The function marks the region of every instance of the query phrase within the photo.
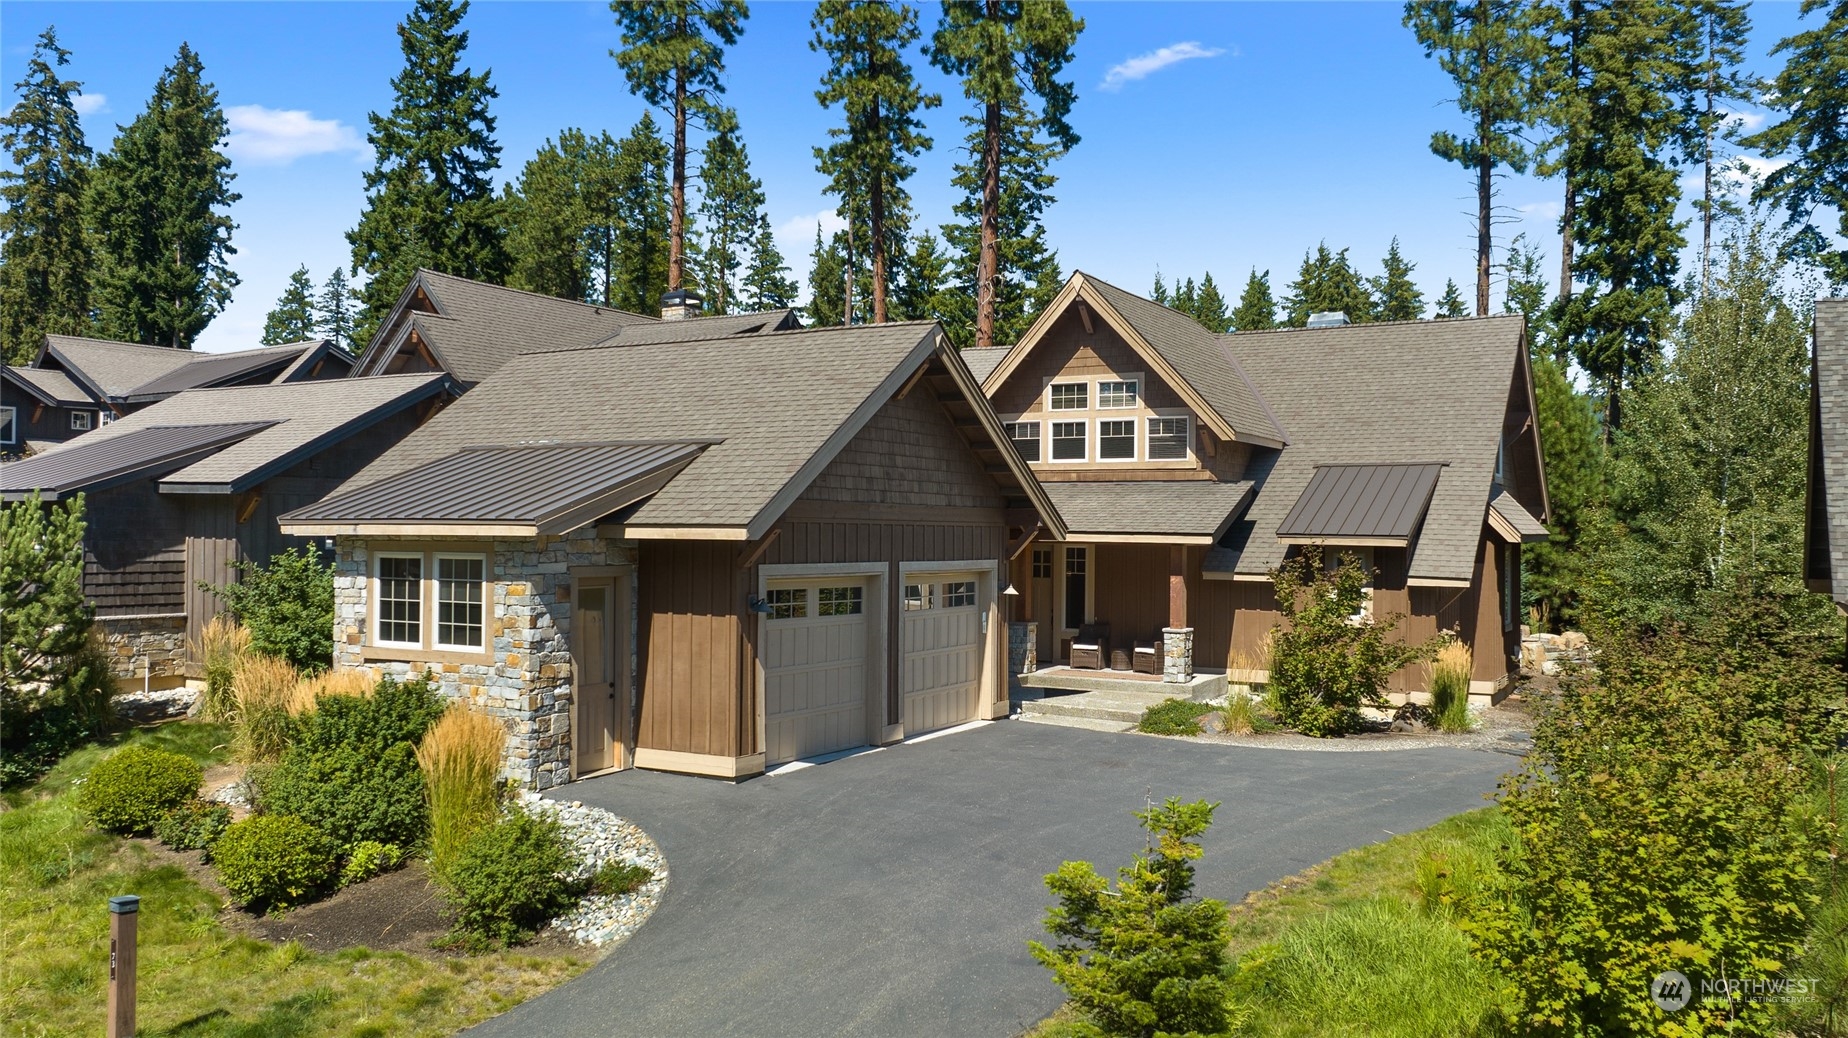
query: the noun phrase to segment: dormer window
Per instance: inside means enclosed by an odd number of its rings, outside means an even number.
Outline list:
[[[1136,407],[1139,395],[1139,383],[1133,379],[1123,381],[1099,381],[1098,386],[1098,408],[1103,409],[1123,409]]]
[[[72,411],[70,418],[70,426],[73,431],[88,431],[93,427],[94,413],[87,411]]]
[[[1055,410],[1084,410],[1088,408],[1088,383],[1073,383],[1053,384],[1050,388],[1050,409]]]

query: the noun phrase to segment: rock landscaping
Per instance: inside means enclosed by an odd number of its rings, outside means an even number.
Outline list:
[[[636,825],[610,812],[572,801],[549,800],[530,792],[521,795],[521,807],[530,812],[555,818],[581,864],[574,878],[583,882],[611,863],[635,865],[647,869],[653,875],[632,892],[612,895],[589,894],[581,899],[575,908],[554,920],[546,932],[604,950],[619,944],[641,927],[658,905],[668,882],[668,865],[657,843]]]

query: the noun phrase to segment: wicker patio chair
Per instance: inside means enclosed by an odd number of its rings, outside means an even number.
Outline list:
[[[1133,647],[1133,671],[1137,673],[1156,675],[1161,673],[1161,642],[1136,641]]]
[[[1073,669],[1103,669],[1108,656],[1109,625],[1105,623],[1091,623],[1083,625],[1071,643],[1070,653],[1071,665]]]

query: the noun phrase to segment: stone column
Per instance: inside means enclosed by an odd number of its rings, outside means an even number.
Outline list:
[[[1189,683],[1194,677],[1193,647],[1194,628],[1163,628],[1164,659],[1163,664],[1163,681],[1173,683]]]
[[[1010,622],[1008,626],[1008,672],[1010,676],[1029,674],[1037,670],[1037,622]]]

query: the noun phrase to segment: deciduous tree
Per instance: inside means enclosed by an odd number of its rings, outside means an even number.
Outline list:
[[[92,159],[72,97],[81,93],[81,83],[63,79],[58,70],[69,63],[70,53],[58,44],[54,28],[47,28],[40,36],[17,86],[21,98],[0,121],[0,146],[8,151],[14,168],[0,172],[0,280],[0,363],[26,364],[36,355],[45,334],[81,334],[88,326],[92,256],[84,219],[84,197],[90,181]]]

